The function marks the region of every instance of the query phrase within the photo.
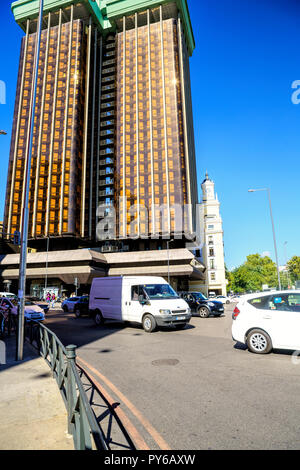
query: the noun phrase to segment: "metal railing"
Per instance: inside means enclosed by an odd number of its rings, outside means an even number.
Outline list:
[[[108,450],[102,430],[98,424],[90,405],[82,384],[76,365],[76,346],[70,345],[65,347],[53,332],[45,326],[37,322],[30,322],[26,327],[26,334],[31,344],[37,348],[41,356],[45,359],[52,371],[53,376],[56,380],[67,410],[68,416],[68,432],[73,435],[75,450]]]

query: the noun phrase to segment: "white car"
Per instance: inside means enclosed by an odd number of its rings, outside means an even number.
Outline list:
[[[37,305],[30,301],[25,300],[24,316],[26,321],[33,321],[31,320],[40,321],[44,321],[45,317],[45,314],[43,309]],[[18,315],[18,301],[17,299],[1,297],[0,302],[0,311],[4,316],[9,313],[13,315]]]
[[[217,297],[216,295],[215,300],[217,300],[223,303],[224,304],[229,304],[231,301],[229,297],[220,295],[218,296]]]
[[[7,292],[0,292],[0,297],[3,298],[1,297],[13,298],[17,298],[17,296],[15,294]]]
[[[287,291],[267,292],[244,295],[235,308],[232,315],[232,336],[233,340],[246,344],[251,352],[262,354],[269,353],[272,349],[281,349],[300,350],[300,290],[289,290]]]

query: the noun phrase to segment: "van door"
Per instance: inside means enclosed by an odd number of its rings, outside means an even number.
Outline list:
[[[139,298],[142,295],[146,301],[145,293],[140,285],[128,285],[128,298],[125,302],[126,314],[126,319],[133,322],[142,323],[142,317],[145,310],[144,305],[140,303]]]

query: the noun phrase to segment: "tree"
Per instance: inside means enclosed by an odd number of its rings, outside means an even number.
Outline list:
[[[233,289],[232,288],[233,274],[229,271],[225,263],[225,278],[226,278],[228,282],[226,288],[228,293],[229,292]]]
[[[276,287],[278,282],[276,264],[267,256],[263,257],[258,254],[254,254],[247,256],[246,262],[231,272],[233,276],[231,287],[234,292],[256,291],[262,289],[262,285],[266,284],[270,287]]]
[[[300,279],[300,257],[298,256],[293,256],[287,263],[287,267],[290,277],[293,283],[294,282]]]

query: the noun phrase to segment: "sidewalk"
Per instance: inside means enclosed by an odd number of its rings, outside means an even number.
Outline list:
[[[14,335],[5,339],[6,356],[0,353],[0,360],[4,361],[4,356],[6,364],[0,364],[0,450],[74,450],[73,438],[67,432],[67,414],[65,406],[55,379],[52,378],[52,372],[43,358],[39,356],[31,346],[25,342],[24,347],[24,360],[20,362],[15,361],[16,339]],[[3,352],[3,343],[0,342],[0,348]]]

